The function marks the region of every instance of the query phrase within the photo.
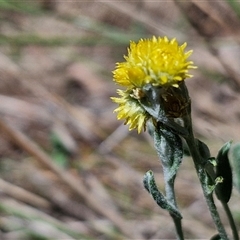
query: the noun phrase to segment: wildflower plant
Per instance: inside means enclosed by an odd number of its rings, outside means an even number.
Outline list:
[[[118,107],[115,110],[118,119],[125,121],[125,124],[129,125],[129,130],[136,129],[138,133],[147,130],[154,140],[154,144],[162,165],[164,175],[165,187],[165,194],[157,188],[152,170],[146,173],[143,180],[144,186],[159,206],[168,211],[175,225],[177,239],[184,239],[184,236],[181,224],[182,216],[176,202],[174,185],[177,172],[181,164],[184,152],[183,145],[187,145],[187,151],[191,154],[196,170],[208,207],[217,230],[217,234],[211,239],[229,239],[221,220],[213,198],[214,191],[222,204],[230,223],[234,240],[239,239],[237,230],[231,213],[228,204],[232,191],[232,168],[230,164],[230,158],[234,167],[236,178],[235,184],[239,189],[240,181],[240,147],[239,143],[232,147],[232,142],[228,142],[220,149],[217,157],[211,157],[209,148],[206,144],[194,137],[192,126],[191,113],[191,102],[185,82],[185,79],[191,78],[190,70],[196,68],[192,61],[188,60],[193,51],[186,51],[186,43],[179,45],[176,39],[169,40],[167,37],[153,37],[149,39],[141,39],[138,43],[130,42],[130,46],[128,50],[128,55],[124,57],[126,61],[116,64],[116,68],[113,72],[113,80],[123,88],[117,91],[118,97],[112,97],[113,102],[117,103]]]

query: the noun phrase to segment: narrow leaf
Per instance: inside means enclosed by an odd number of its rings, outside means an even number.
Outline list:
[[[208,146],[203,142],[198,139],[196,139],[200,155],[204,162],[207,162],[210,157],[210,152]]]
[[[155,147],[160,158],[163,168],[164,172],[164,176],[167,181],[173,180],[175,177],[177,173],[179,167],[182,161],[183,153],[182,141],[180,137],[176,134],[171,129],[166,126],[162,124],[158,123],[156,130],[154,133],[154,139]]]
[[[143,181],[144,186],[151,195],[156,203],[163,209],[167,210],[169,213],[175,216],[180,219],[182,218],[182,217],[179,211],[170,203],[168,201],[164,195],[159,191],[155,182],[154,176],[152,171],[151,170],[145,173]]]
[[[215,189],[216,190],[216,194],[219,200],[225,202],[226,204],[229,200],[231,196],[232,190],[232,171],[229,160],[228,153],[230,149],[232,142],[230,141],[223,145],[223,146],[220,150],[216,159],[217,160],[216,173],[216,177],[221,177],[223,178],[223,182],[218,184],[217,185]]]

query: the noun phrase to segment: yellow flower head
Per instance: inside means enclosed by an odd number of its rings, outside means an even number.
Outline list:
[[[146,122],[150,117],[150,115],[142,108],[137,99],[135,99],[132,95],[130,90],[122,91],[124,90],[118,90],[117,92],[120,96],[120,98],[112,97],[111,99],[115,102],[119,104],[118,108],[114,110],[114,112],[118,112],[117,117],[119,120],[121,119],[125,120],[125,124],[129,124],[129,130],[136,129],[137,129],[139,133],[146,128]]]
[[[150,39],[141,39],[138,43],[132,42],[130,43],[130,47],[128,50],[128,56],[125,56],[125,62],[117,63],[116,69],[113,72],[114,77],[114,81],[120,85],[127,87],[141,87],[148,83],[150,83],[156,86],[173,86],[177,87],[179,82],[183,81],[184,79],[192,77],[187,71],[191,68],[195,68],[192,61],[187,61],[188,57],[191,55],[192,51],[183,52],[188,44],[185,43],[180,46],[175,38],[170,41],[167,37],[160,38],[153,37]]]
[[[178,88],[180,83],[185,79],[192,77],[188,71],[192,68],[196,68],[192,61],[188,61],[188,57],[191,55],[192,51],[185,52],[186,43],[179,45],[176,39],[169,40],[167,37],[160,38],[153,37],[150,39],[141,39],[138,43],[130,42],[130,46],[128,50],[128,55],[124,57],[126,61],[116,64],[116,68],[113,72],[113,80],[118,84],[126,88],[126,91],[118,90],[119,98],[112,98],[112,100],[120,106],[114,111],[118,113],[117,118],[120,119],[125,119],[125,124],[129,124],[129,130],[137,129],[139,133],[146,128],[146,123],[151,117],[140,104],[138,100],[145,96],[142,89],[146,84],[150,84],[153,86],[166,88],[173,87]]]

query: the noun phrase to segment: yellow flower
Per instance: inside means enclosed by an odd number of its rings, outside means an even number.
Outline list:
[[[152,37],[152,39],[141,39],[138,43],[132,42],[130,43],[130,47],[128,50],[128,56],[124,57],[126,61],[125,62],[117,63],[116,68],[113,72],[114,77],[114,81],[120,85],[127,87],[141,87],[148,83],[150,83],[156,86],[173,86],[177,87],[179,82],[183,81],[184,79],[192,77],[187,71],[191,68],[195,68],[192,61],[187,61],[188,57],[191,55],[192,51],[183,52],[187,45],[186,43],[179,45],[176,39],[172,39],[171,41],[166,37],[160,38]]]
[[[169,40],[167,37],[153,37],[150,39],[141,39],[138,43],[130,42],[130,46],[128,50],[128,55],[124,57],[126,61],[116,64],[116,68],[113,72],[113,80],[118,84],[126,88],[126,91],[118,90],[119,98],[115,97],[111,99],[120,106],[115,110],[118,119],[125,119],[125,124],[129,124],[129,130],[137,129],[139,133],[146,128],[146,123],[148,119],[152,118],[145,110],[140,103],[139,100],[144,97],[144,93],[142,89],[146,84],[150,84],[155,87],[162,87],[166,89],[170,87],[179,88],[179,84],[187,78],[193,77],[189,73],[189,69],[196,68],[192,61],[188,61],[188,57],[191,55],[192,51],[185,52],[186,43],[179,45],[176,39]],[[168,105],[168,109],[175,113],[177,107],[175,103],[173,110]],[[175,114],[171,116],[178,116]]]
[[[117,93],[121,96],[120,98],[114,97],[111,98],[114,102],[119,104],[119,107],[113,111],[118,113],[117,116],[118,119],[124,119],[125,123],[123,124],[128,124],[129,126],[129,130],[136,129],[137,129],[139,134],[141,131],[146,129],[146,123],[150,116],[141,106],[138,101],[138,100],[133,97],[132,96],[131,90],[127,90],[125,91],[121,90],[117,90]]]

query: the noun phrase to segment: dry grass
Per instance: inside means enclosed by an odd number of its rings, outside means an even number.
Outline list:
[[[156,35],[175,37],[181,42],[188,41],[188,49],[194,49],[193,59],[198,68],[194,73],[195,77],[187,83],[193,103],[193,119],[197,136],[207,142],[215,155],[222,144],[230,139],[239,141],[240,135],[240,80],[239,75],[240,53],[239,13],[240,3],[231,1],[133,1],[67,1],[47,0],[24,2],[1,0],[0,5],[0,132],[0,239],[42,239],[174,239],[174,226],[167,213],[157,207],[142,185],[143,174],[150,169],[154,171],[159,187],[163,190],[162,172],[151,141],[147,134],[138,135],[116,121],[115,116],[112,112],[115,107],[108,97],[116,95],[111,73],[117,61],[121,61],[130,40]],[[183,222],[186,238],[195,239],[209,239],[215,232],[200,189],[190,158],[185,158],[178,174],[176,190],[180,208],[184,217]],[[240,226],[239,196],[235,191],[230,205]]]

